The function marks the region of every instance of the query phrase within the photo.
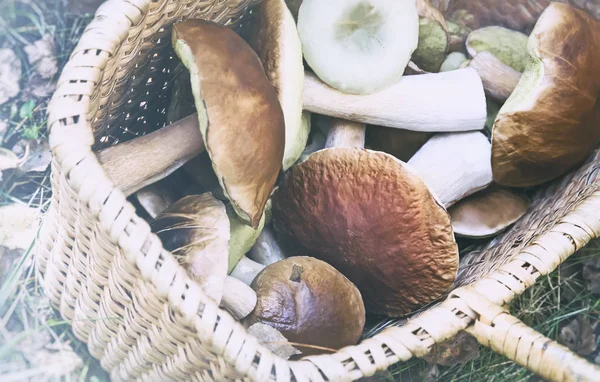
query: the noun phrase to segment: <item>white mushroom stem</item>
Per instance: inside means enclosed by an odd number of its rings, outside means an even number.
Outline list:
[[[522,74],[511,67],[505,64],[499,59],[491,53],[487,51],[482,51],[475,56],[470,62],[469,67],[475,69],[479,74],[483,83],[484,88],[487,95],[499,101],[503,102],[507,100],[514,90],[519,82]]]
[[[467,68],[449,72],[402,77],[397,83],[377,93],[366,95],[353,95],[340,92],[326,85],[313,74],[305,73],[304,108],[309,111],[317,113],[374,125],[428,132],[448,132],[481,130],[485,124],[486,116],[485,96],[481,80],[476,70]]]
[[[365,142],[366,125],[362,123],[345,120],[337,118],[331,118],[330,128],[327,137],[325,148],[364,148]]]
[[[257,303],[257,296],[254,290],[242,282],[232,277],[227,277],[225,281],[224,294],[221,300],[220,307],[226,310],[237,320],[241,320],[250,314],[254,309]]]
[[[196,113],[166,127],[141,137],[112,146],[98,152],[97,157],[105,172],[115,186],[128,196],[149,185],[163,179],[185,164],[185,163],[205,150]]]
[[[491,154],[491,144],[481,132],[465,132],[463,133],[447,133],[437,134],[428,141],[408,162],[421,176],[432,192],[438,199],[442,205],[447,208],[465,197],[485,188],[492,183]]]
[[[250,259],[247,256],[243,256],[237,264],[230,274],[230,276],[240,281],[249,286],[251,285],[254,279],[266,266]]]
[[[285,259],[286,257],[283,252],[276,239],[275,235],[271,229],[267,227],[265,227],[258,238],[256,242],[247,254],[248,258],[255,261],[260,264],[267,266],[281,260]]]

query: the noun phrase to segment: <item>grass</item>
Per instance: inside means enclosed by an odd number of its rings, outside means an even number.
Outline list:
[[[11,259],[11,267],[0,275],[0,381],[108,381],[107,375],[87,352],[85,344],[75,338],[70,327],[50,305],[48,298],[43,295],[40,275],[34,265],[34,254],[31,246],[25,251],[2,255]],[[48,34],[54,37],[59,68],[63,66],[91,16],[69,15],[65,12],[63,0],[3,0],[0,4],[0,48],[12,47],[24,63],[22,84],[24,88],[35,69],[28,66],[23,47]],[[511,304],[510,309],[513,315],[550,338],[556,339],[561,327],[578,314],[585,314],[596,321],[600,315],[600,300],[589,294],[577,273],[565,278],[566,272],[556,271],[539,281]],[[8,129],[0,138],[0,146],[11,148],[23,139],[47,140],[45,117],[48,98],[18,97],[0,107],[0,120],[8,120]],[[481,349],[481,356],[473,361],[452,367],[438,367],[438,381],[487,381],[504,382],[539,380],[533,374],[488,349]],[[22,203],[43,211],[47,208],[51,192],[47,173],[20,174],[7,172],[0,184],[0,205],[11,203]],[[380,374],[380,380],[399,381],[416,381],[424,379],[424,372],[431,369],[424,360],[416,359],[392,367],[386,372]],[[600,251],[600,242],[595,242],[584,249],[567,264],[560,266],[577,268],[586,257],[597,256]]]

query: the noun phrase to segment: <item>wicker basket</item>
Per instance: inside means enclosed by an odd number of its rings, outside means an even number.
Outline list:
[[[110,0],[101,6],[66,65],[49,108],[50,143],[53,151],[52,176],[53,197],[38,244],[37,265],[44,275],[44,288],[65,319],[71,320],[76,336],[87,343],[91,353],[111,375],[113,380],[225,380],[244,379],[256,381],[344,381],[369,376],[395,363],[427,354],[432,345],[448,339],[465,329],[482,343],[551,381],[578,380],[600,381],[600,369],[521,323],[502,307],[600,233],[600,154],[595,153],[583,167],[538,193],[530,213],[510,231],[463,257],[456,287],[444,301],[398,327],[389,328],[374,337],[330,355],[306,357],[298,361],[286,361],[275,356],[253,338],[232,317],[206,298],[156,237],[119,190],[113,187],[96,159],[93,149],[162,125],[176,63],[170,45],[170,27],[173,22],[190,17],[201,17],[237,27],[257,0]]]

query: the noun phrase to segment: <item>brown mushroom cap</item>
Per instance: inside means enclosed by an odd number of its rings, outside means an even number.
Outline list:
[[[531,62],[514,91],[498,114],[492,134],[492,165],[494,180],[504,186],[521,187],[534,186],[559,177],[584,161],[588,155],[600,142],[600,106],[597,99],[600,89],[600,22],[583,12],[565,4],[553,3],[542,14],[529,39],[529,54]]]
[[[269,197],[281,169],[285,142],[285,124],[282,110],[275,90],[268,80],[258,56],[244,40],[230,29],[212,22],[201,20],[189,20],[175,25],[173,31],[173,44],[178,55],[190,72],[200,128],[207,151],[211,158],[213,167],[226,194],[240,217],[254,227],[258,227],[266,201]]]
[[[219,303],[223,295],[228,263],[228,250],[230,235],[230,228],[225,205],[211,195],[207,194],[187,196],[177,201],[161,213],[151,224],[152,231],[156,233],[161,240],[165,249],[170,251],[177,257],[192,279],[199,284],[207,296]]]
[[[290,258],[274,263],[263,270],[253,281],[252,286],[258,297],[256,308],[247,318],[245,322],[249,325],[259,322],[273,327],[290,341],[310,345],[336,349],[356,344],[362,333],[365,322],[365,310],[360,292],[349,280],[329,264],[311,257],[300,256]],[[321,353],[318,349],[295,345],[306,355]]]
[[[497,186],[492,186],[460,201],[449,209],[450,214],[454,231],[456,235],[470,238],[486,238],[491,237],[500,233],[521,218],[528,210],[530,202],[525,196]]]
[[[283,166],[284,171],[293,165],[300,156],[306,145],[311,125],[303,123],[302,115],[303,103],[304,69],[302,47],[293,17],[283,0],[262,0],[255,10],[255,19],[250,31],[249,43],[257,53],[263,64],[269,81],[276,89],[285,120],[285,129],[286,133]]]
[[[296,239],[314,256],[330,263],[357,285],[364,298],[367,309],[370,313],[402,316],[439,297],[454,282],[458,265],[458,249],[455,242],[449,215],[430,192],[421,178],[404,163],[385,153],[353,148],[324,149],[313,154],[304,162],[292,168],[273,197],[273,216],[275,228]]]

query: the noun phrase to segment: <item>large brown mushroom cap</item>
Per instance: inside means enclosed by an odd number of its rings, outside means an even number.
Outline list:
[[[329,264],[315,258],[302,256],[289,258],[272,264],[259,273],[252,283],[252,288],[256,291],[258,298],[256,309],[246,318],[248,326],[258,322],[264,323],[279,330],[289,341],[334,349],[356,344],[362,333],[365,322],[365,310],[360,292],[349,280]],[[321,353],[318,349],[295,345],[306,355]]]
[[[324,149],[313,154],[304,162],[292,168],[273,197],[273,220],[277,229],[299,241],[314,256],[330,263],[356,284],[363,295],[368,312],[393,316],[404,315],[441,296],[454,281],[458,265],[458,249],[454,239],[449,215],[431,193],[418,175],[405,164],[387,154],[361,149]]]
[[[560,3],[552,3],[540,18],[529,39],[529,53],[531,62],[522,77],[517,87],[500,111],[494,125],[492,137],[492,165],[494,180],[501,185],[519,187],[534,186],[556,178],[583,162],[590,152],[600,141],[600,107],[597,100],[600,89],[600,23],[584,12]]]
[[[266,202],[272,190],[281,169],[285,142],[285,127],[283,113],[275,90],[268,80],[258,56],[244,40],[230,29],[209,21],[199,20],[190,20],[174,25],[173,44],[178,55],[190,72],[201,131],[206,148],[211,158],[213,167],[226,194],[240,217],[254,227],[258,226]]]

